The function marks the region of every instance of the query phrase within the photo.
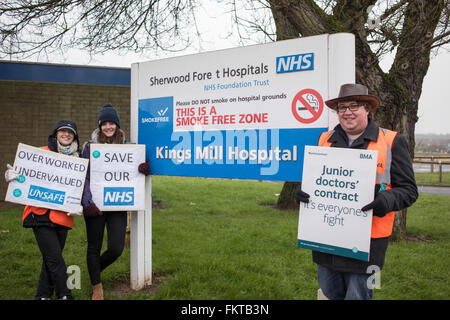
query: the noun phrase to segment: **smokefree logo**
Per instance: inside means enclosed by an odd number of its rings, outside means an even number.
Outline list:
[[[146,124],[157,126],[168,125],[171,121],[171,117],[173,113],[173,96],[167,97],[155,98],[139,100],[139,120],[141,124],[148,125]]]
[[[130,206],[134,205],[134,187],[104,187],[104,193],[103,197],[105,206],[125,206],[129,205]]]
[[[292,55],[286,56],[281,56],[276,58],[276,73],[282,73],[302,71],[310,70],[314,70],[314,53],[305,53],[303,54]]]

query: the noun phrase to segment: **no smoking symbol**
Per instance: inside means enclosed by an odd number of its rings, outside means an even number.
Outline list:
[[[297,93],[292,102],[292,112],[294,116],[298,121],[302,123],[307,124],[311,123],[317,120],[321,115],[323,111],[324,103],[322,98],[320,94],[316,91],[312,89],[304,89]]]

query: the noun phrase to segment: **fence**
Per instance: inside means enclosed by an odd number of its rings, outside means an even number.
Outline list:
[[[430,165],[430,173],[434,173],[436,166],[438,167],[439,179],[439,183],[442,183],[442,177],[443,171],[448,171],[444,169],[447,167],[445,166],[450,166],[450,154],[430,154],[416,153],[415,158],[414,156],[413,163],[416,164],[421,164]]]

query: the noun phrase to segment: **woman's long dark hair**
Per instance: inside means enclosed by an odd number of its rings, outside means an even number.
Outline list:
[[[113,136],[111,137],[107,137],[102,131],[100,127],[100,129],[97,137],[98,143],[118,144],[122,144],[124,141],[124,135],[122,130],[119,130],[121,129],[117,127]]]

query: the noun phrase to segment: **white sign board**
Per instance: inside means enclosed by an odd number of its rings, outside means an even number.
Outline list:
[[[372,211],[362,212],[361,208],[374,200],[374,191],[376,172],[377,151],[341,148],[306,146],[305,151],[302,190],[310,195],[309,203],[300,203],[298,234],[298,246],[309,249],[353,258],[365,261],[369,261],[371,227],[372,221]]]
[[[19,179],[9,183],[5,200],[11,202],[58,210],[68,212],[73,212],[78,211],[84,186],[85,178],[88,166],[88,160],[81,158],[69,156],[20,143],[19,142],[14,163],[14,169],[20,174]]]
[[[329,114],[324,102],[330,97],[330,82],[327,78],[334,73],[329,62],[339,60],[339,65],[346,65],[341,74],[354,74],[354,36],[350,34],[341,34],[338,41],[335,35],[326,34],[315,36],[217,51],[133,64],[132,69],[132,109],[137,108],[138,142],[147,146],[147,154],[153,174],[160,175],[190,176],[291,181],[300,181],[304,146],[315,143],[321,133],[328,130]]]
[[[103,211],[114,211],[143,210],[145,207],[145,176],[138,171],[138,166],[145,161],[145,145],[125,144],[91,144],[90,149],[90,187],[94,203]]]
[[[152,174],[164,175],[296,181],[301,180],[304,145],[316,143],[320,134],[337,123],[337,115],[327,110],[323,103],[327,99],[338,95],[340,85],[355,82],[355,39],[352,33],[336,33],[276,42],[132,64],[131,77],[130,137],[132,142],[145,144]],[[136,212],[131,214],[130,275],[132,288],[137,290],[151,283],[152,276],[151,203],[150,199],[143,214]],[[151,177],[147,177],[147,200],[151,198]]]

